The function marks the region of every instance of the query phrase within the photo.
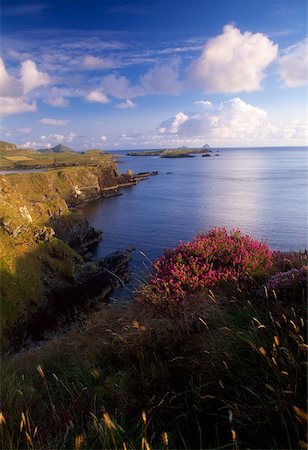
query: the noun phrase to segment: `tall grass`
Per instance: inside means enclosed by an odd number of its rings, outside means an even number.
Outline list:
[[[296,287],[296,295],[288,295],[288,302],[279,302],[267,291],[266,286],[249,279],[249,289],[242,283],[235,288],[203,292],[176,308],[161,307],[160,302],[119,305],[105,305],[88,319],[82,328],[53,339],[40,348],[21,353],[4,361],[1,368],[1,384],[0,427],[2,448],[15,449],[57,449],[82,448],[97,449],[204,448],[227,449],[253,448],[284,449],[307,448],[307,415],[305,411],[307,362],[306,321],[305,305],[296,299],[304,293]],[[282,270],[283,259],[280,255],[274,262],[276,272]],[[271,267],[268,278],[274,275]],[[291,282],[288,289],[295,289]]]

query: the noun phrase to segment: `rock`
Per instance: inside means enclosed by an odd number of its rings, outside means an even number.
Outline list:
[[[94,255],[92,254],[94,253],[88,252],[83,256],[83,257],[85,261],[94,261],[95,259]]]
[[[42,226],[44,227],[36,228],[36,229],[34,233],[34,237],[37,242],[43,241],[46,242],[50,241],[55,235],[55,233],[54,228]]]
[[[123,251],[118,251],[110,254],[105,257],[101,262],[102,267],[103,267],[108,270],[116,273],[120,271],[131,261],[132,257],[133,248],[129,248]]]
[[[27,219],[29,223],[33,223],[31,222],[33,221],[31,216],[28,210],[27,206],[21,206],[23,207],[19,207],[19,210],[23,218]]]
[[[212,155],[208,154],[203,154],[202,157],[210,157]]]
[[[71,213],[55,219],[51,223],[54,229],[58,238],[64,241],[75,249],[80,250],[84,249],[91,245],[93,245],[101,240],[102,231],[93,229],[85,218],[75,213]]]

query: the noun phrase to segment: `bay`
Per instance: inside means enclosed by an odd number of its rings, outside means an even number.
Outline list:
[[[93,202],[79,211],[95,227],[103,230],[103,238],[95,250],[95,256],[102,257],[109,253],[132,246],[135,248],[133,266],[136,273],[142,272],[142,266],[162,255],[164,249],[176,246],[180,240],[187,241],[201,231],[206,231],[213,227],[237,228],[259,240],[267,240],[272,250],[303,250],[308,247],[307,223],[308,219],[308,147],[282,147],[280,148],[229,148],[214,149],[210,157],[196,156],[192,158],[167,159],[156,157],[126,156],[126,151],[119,152],[119,171],[124,172],[131,168],[135,173],[146,171],[159,171],[158,175],[129,188],[121,189],[123,195]],[[218,152],[220,156],[214,156]]]

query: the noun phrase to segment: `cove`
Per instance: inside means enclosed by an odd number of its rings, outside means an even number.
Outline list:
[[[216,149],[208,159],[198,155],[192,158],[166,159],[153,156],[138,157],[126,156],[126,151],[120,152],[118,168],[122,174],[131,168],[135,173],[146,171],[159,171],[158,176],[151,177],[139,185],[121,189],[122,196],[94,201],[78,211],[95,227],[103,230],[103,238],[94,251],[95,256],[102,257],[112,252],[133,246],[135,249],[132,267],[137,278],[146,273],[150,263],[140,252],[144,253],[149,260],[153,260],[162,255],[164,249],[176,246],[180,240],[187,241],[200,231],[215,227],[237,228],[259,240],[267,240],[272,250],[288,251],[303,250],[307,247],[307,226],[308,156],[307,147],[283,147],[279,148],[219,149],[220,157],[215,157]]]

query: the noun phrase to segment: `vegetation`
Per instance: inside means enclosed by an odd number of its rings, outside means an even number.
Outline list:
[[[88,225],[80,215],[69,210],[69,206],[79,205],[77,203],[102,195],[101,191],[122,183],[122,178],[116,171],[116,166],[109,158],[103,163],[94,167],[70,167],[43,172],[22,174],[0,175],[0,244],[1,338],[6,328],[10,326],[15,322],[24,318],[30,306],[33,310],[42,300],[42,291],[51,287],[52,283],[60,284],[61,278],[69,282],[72,273],[81,270],[81,258],[79,254],[62,241],[54,236],[54,229],[61,218],[61,227],[62,231],[68,230],[82,237],[86,234]]]
[[[193,154],[203,154],[207,152],[207,150],[203,149],[190,149],[186,148],[184,149],[174,149],[158,150],[148,151],[140,152],[142,151],[134,152],[130,152],[126,155],[131,156],[159,156],[163,158],[173,158],[188,157],[192,157]]]
[[[272,264],[272,253],[267,245],[259,242],[246,235],[242,235],[239,230],[232,230],[230,233],[224,228],[210,230],[207,234],[199,234],[192,242],[182,243],[175,249],[167,251],[163,257],[154,264],[154,274],[150,279],[148,291],[151,295],[151,301],[153,301],[153,293],[157,295],[159,302],[167,301],[178,302],[184,301],[190,296],[194,296],[207,289],[212,289],[220,286],[238,283],[244,280],[248,276],[259,275],[268,271]]]
[[[22,448],[87,448],[140,449],[159,448],[214,448],[219,449],[256,448],[282,449],[307,448],[306,435],[307,416],[305,412],[307,347],[305,306],[302,301],[303,296],[307,296],[307,281],[301,272],[307,273],[307,254],[295,254],[270,253],[265,244],[259,244],[240,234],[225,234],[224,230],[215,230],[185,247],[185,259],[191,251],[194,260],[203,243],[212,244],[212,266],[222,267],[236,247],[247,257],[238,260],[236,270],[243,264],[231,290],[225,283],[207,291],[197,290],[190,297],[188,288],[185,301],[176,302],[174,296],[169,297],[170,301],[158,302],[159,292],[152,292],[152,301],[118,305],[105,305],[97,312],[92,314],[80,329],[52,339],[42,347],[7,358],[2,365],[0,428],[3,448],[15,449]],[[270,286],[276,273],[287,273],[296,270],[301,274],[293,279],[293,283],[285,283],[285,276],[279,275],[275,282],[275,289],[284,288],[284,302],[280,302]],[[224,238],[220,246],[212,242],[221,232]],[[148,290],[144,285],[137,294],[139,300]],[[172,255],[178,257],[182,243]],[[150,284],[159,276],[159,271],[153,275]],[[163,263],[172,263],[172,256]],[[244,276],[246,267],[252,270]],[[259,265],[264,265],[260,276]],[[214,249],[218,249],[215,262]]]
[[[15,145],[0,141],[0,169],[6,169],[10,170],[17,169],[48,168],[82,165],[94,165],[104,163],[109,161],[113,158],[107,154],[97,150],[81,153],[79,153],[69,149],[68,147],[62,146],[66,150],[57,152],[47,149],[41,152],[36,150],[22,149],[16,147]]]

